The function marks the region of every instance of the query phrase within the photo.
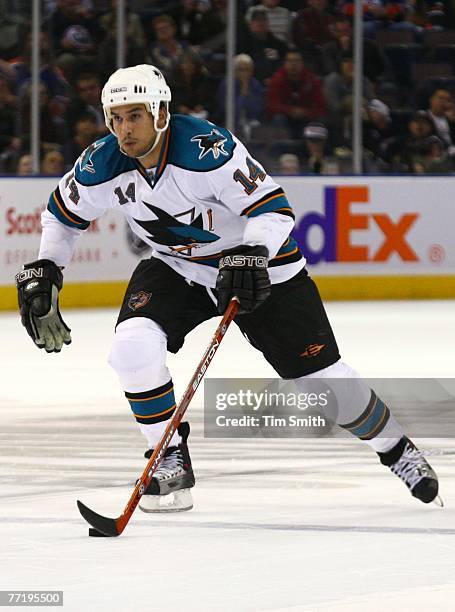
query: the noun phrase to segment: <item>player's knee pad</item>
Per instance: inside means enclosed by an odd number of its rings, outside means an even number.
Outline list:
[[[158,324],[146,317],[137,317],[121,322],[117,327],[109,356],[107,361],[117,373],[124,388],[131,392],[138,392],[158,387],[169,381],[171,377],[166,366],[167,336]]]
[[[317,372],[313,373],[301,378],[301,379],[310,378],[360,378],[360,376],[357,371],[356,371],[347,364],[340,360],[335,363]]]
[[[341,424],[353,421],[364,411],[371,398],[371,388],[362,380],[357,372],[347,364],[340,360],[334,364],[312,374],[296,379],[295,383],[300,391],[309,392],[312,383],[308,383],[308,379],[344,379],[338,383],[334,381],[332,385],[327,381],[327,389],[331,388],[331,393],[336,395],[336,404],[329,402],[331,410],[327,409],[328,418],[332,419]],[[317,391],[322,391],[319,387]]]

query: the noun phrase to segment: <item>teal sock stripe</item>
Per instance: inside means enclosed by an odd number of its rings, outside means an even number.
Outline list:
[[[151,390],[139,393],[125,393],[133,413],[137,421],[141,423],[156,423],[170,418],[175,410],[175,399],[172,381],[162,386]]]
[[[370,402],[364,412],[356,419],[352,422],[340,426],[362,440],[369,440],[377,436],[384,428],[390,417],[390,412],[388,408],[376,394],[372,391]]]

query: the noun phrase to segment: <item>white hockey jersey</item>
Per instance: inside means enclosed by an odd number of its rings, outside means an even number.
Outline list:
[[[153,248],[153,256],[159,258],[184,277],[206,286],[215,287],[218,263],[222,251],[244,244],[250,245],[263,244],[269,249],[269,272],[272,283],[282,282],[294,276],[303,266],[305,261],[296,242],[290,235],[294,223],[292,211],[283,191],[250,155],[242,143],[227,130],[207,121],[181,115],[173,115],[162,142],[159,161],[152,179],[136,159],[129,158],[120,151],[116,137],[110,135],[97,141],[87,148],[51,195],[47,209],[42,216],[43,234],[39,257],[51,259],[61,266],[68,266],[76,236],[107,210],[114,207],[120,208],[134,233]]]

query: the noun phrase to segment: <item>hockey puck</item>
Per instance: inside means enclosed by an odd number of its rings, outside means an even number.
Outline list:
[[[89,528],[89,536],[94,537],[109,537],[94,528]]]

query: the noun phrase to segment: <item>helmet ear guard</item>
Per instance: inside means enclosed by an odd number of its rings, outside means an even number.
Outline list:
[[[153,117],[155,130],[158,136],[151,150],[156,146],[160,133],[168,128],[170,118],[169,109],[169,103],[171,99],[171,92],[160,70],[151,65],[144,64],[117,70],[111,75],[103,88],[101,98],[106,126],[115,135],[112,125],[112,108],[119,106],[133,104],[143,104]],[[164,127],[158,128],[159,112],[162,103],[166,107],[167,113],[166,121]]]

